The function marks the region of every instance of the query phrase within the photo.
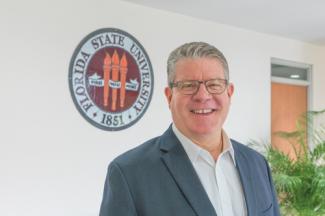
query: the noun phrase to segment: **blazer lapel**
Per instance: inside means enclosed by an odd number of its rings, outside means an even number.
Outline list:
[[[248,215],[257,215],[256,208],[256,199],[253,182],[251,171],[252,172],[248,165],[249,163],[248,159],[238,148],[236,143],[232,142],[235,153],[236,166],[240,176],[241,182],[242,184],[247,207]]]
[[[161,138],[160,148],[163,153],[161,157],[163,162],[169,171],[171,175],[180,189],[183,193],[186,199],[192,207],[198,216],[216,215],[215,210],[208,197],[186,153],[181,144],[173,132],[171,127],[170,127],[164,134]]]

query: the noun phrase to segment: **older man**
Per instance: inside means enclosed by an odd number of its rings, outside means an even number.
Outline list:
[[[280,215],[277,201],[268,164],[260,154],[229,138],[222,128],[228,113],[234,88],[233,84],[229,82],[229,74],[227,61],[221,52],[212,45],[201,42],[192,42],[180,46],[170,54],[167,65],[168,83],[165,93],[173,119],[173,123],[163,135],[152,139],[116,158],[109,166],[100,212],[100,216],[124,216],[128,215],[149,216],[216,216],[239,216]]]

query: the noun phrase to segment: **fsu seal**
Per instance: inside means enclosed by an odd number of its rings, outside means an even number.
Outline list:
[[[109,28],[104,28],[91,33],[82,40],[76,49],[70,62],[69,73],[69,81],[70,91],[74,102],[81,115],[88,121],[95,126],[102,129],[111,131],[122,130],[134,124],[142,117],[149,105],[153,92],[153,70],[148,56],[141,44],[131,35],[121,30]]]

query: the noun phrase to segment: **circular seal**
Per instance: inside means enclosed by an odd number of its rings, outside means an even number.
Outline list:
[[[153,92],[154,81],[152,65],[146,52],[140,43],[131,35],[124,31],[113,28],[104,28],[92,32],[83,39],[75,50],[70,62],[69,71],[69,84],[70,90],[74,103],[81,114],[85,119],[93,125],[104,130],[115,131],[127,128],[134,124],[141,118],[148,108]]]

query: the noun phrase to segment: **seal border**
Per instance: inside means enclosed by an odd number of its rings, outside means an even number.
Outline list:
[[[153,68],[149,57],[146,50],[145,49],[139,41],[133,36],[127,32],[117,28],[101,28],[94,31],[93,31],[87,35],[79,42],[77,46],[74,50],[73,54],[70,60],[69,66],[68,81],[69,86],[70,94],[73,100],[73,102],[75,106],[84,119],[86,119],[89,123],[98,128],[107,131],[119,131],[128,128],[132,126],[140,120],[146,112],[151,102],[152,97],[154,93],[154,77]],[[73,65],[76,58],[81,48],[88,40],[94,36],[105,32],[112,32],[119,33],[126,36],[130,38],[137,43],[137,44],[141,49],[148,60],[149,67],[150,69],[150,73],[152,77],[151,84],[151,93],[148,99],[147,105],[145,106],[143,111],[140,115],[135,118],[135,120],[128,124],[118,127],[113,128],[104,126],[91,119],[86,115],[78,104],[78,103],[74,94],[73,86],[72,81],[73,83],[72,77]]]

